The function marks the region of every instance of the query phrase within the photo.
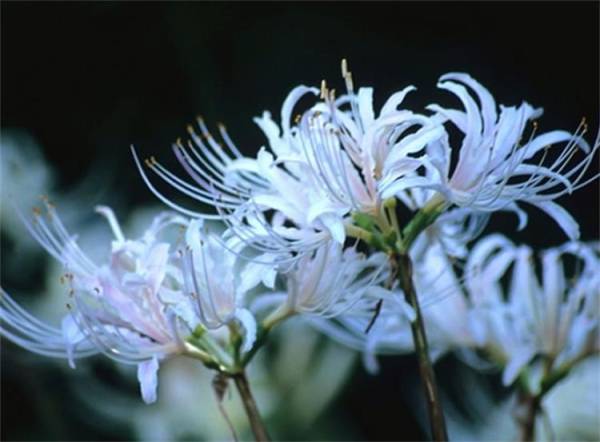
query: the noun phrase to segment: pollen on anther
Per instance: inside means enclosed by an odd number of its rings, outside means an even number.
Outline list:
[[[323,79],[321,82],[321,86],[320,97],[322,99],[326,99],[327,95],[327,89],[326,80]]]
[[[342,76],[345,77],[347,76],[349,72],[348,73],[347,61],[344,57],[341,61],[341,64]]]

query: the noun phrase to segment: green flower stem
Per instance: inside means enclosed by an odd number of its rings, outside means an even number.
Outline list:
[[[257,405],[252,393],[244,370],[241,371],[231,376],[234,381],[241,398],[245,410],[248,417],[253,434],[256,441],[264,442],[270,440],[268,433],[260,415]]]
[[[286,303],[285,303],[266,317],[261,324],[264,331],[269,331],[275,326],[284,320],[294,315],[295,313],[293,309]]]
[[[535,433],[535,424],[537,415],[541,408],[541,395],[534,395],[522,394],[519,399],[519,402],[526,408],[526,412],[521,424],[521,429],[520,440],[524,442],[534,441]]]
[[[215,341],[210,336],[203,327],[198,326],[191,336],[187,338],[187,342],[196,348],[197,357],[210,367],[218,370],[225,373],[230,372],[234,362],[232,356]],[[200,355],[210,355],[210,361],[205,361]]]
[[[544,371],[544,375],[541,382],[539,392],[535,393],[531,392],[526,370],[519,378],[519,400],[521,405],[525,407],[526,411],[523,417],[519,421],[521,429],[520,441],[533,441],[535,437],[535,425],[537,416],[542,410],[542,401],[546,394],[558,383],[562,380],[570,373],[574,366],[591,355],[597,353],[597,351],[591,350],[553,370],[552,366],[554,362],[553,358],[549,357],[545,360]]]
[[[372,240],[373,236],[370,232],[360,227],[350,224],[346,224],[345,227],[346,234],[350,237],[353,237],[359,239],[368,244],[370,244]]]
[[[428,344],[423,319],[412,278],[412,262],[408,254],[402,253],[396,259],[395,263],[398,267],[399,280],[407,302],[411,305],[416,315],[415,319],[411,324],[412,334],[419,365],[419,370],[424,387],[429,417],[432,436],[434,441],[447,441],[448,439],[445,421],[432,364],[429,357],[429,353]]]
[[[415,313],[415,320],[410,324],[421,377],[424,387],[432,437],[437,441],[446,441],[448,438],[444,416],[432,364],[429,355],[429,350],[422,313],[419,304],[413,280],[412,262],[409,255],[410,248],[415,239],[428,227],[432,224],[443,211],[446,205],[444,198],[440,195],[436,194],[425,206],[420,209],[397,237],[393,253],[389,254],[392,267],[392,272],[397,271],[399,281],[407,302],[413,309]],[[395,210],[388,210],[392,225],[399,231],[397,218]],[[391,202],[387,201],[385,206],[391,209],[395,207]]]
[[[437,194],[429,200],[427,204],[420,209],[402,231],[402,239],[398,245],[399,251],[402,253],[406,253],[409,251],[410,247],[419,234],[432,224],[433,224],[438,217],[443,211],[446,205],[445,201],[441,195]]]

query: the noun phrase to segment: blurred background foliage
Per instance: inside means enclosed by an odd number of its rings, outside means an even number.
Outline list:
[[[527,101],[546,110],[539,129],[574,129],[585,116],[593,138],[599,119],[599,2],[476,3],[472,2],[371,3],[1,2],[1,45],[2,285],[39,314],[51,320],[64,311],[64,290],[58,283],[59,268],[26,234],[7,199],[25,208],[34,206],[39,194],[50,194],[71,230],[79,232],[84,249],[100,254],[110,233],[93,214],[95,204],[110,204],[133,233],[159,206],[138,175],[128,150],[131,144],[169,166],[175,163],[169,147],[199,112],[213,128],[221,120],[242,151],[252,155],[265,141],[250,119],[268,109],[276,116],[289,89],[300,83],[316,85],[324,78],[341,90],[340,59],[347,57],[357,85],[374,86],[377,107],[390,93],[412,83],[420,89],[406,100],[417,111],[433,101],[446,103],[448,96],[434,88],[438,77],[448,71],[467,71],[490,89],[499,102],[509,105]],[[73,372],[64,361],[49,361],[2,342],[2,440],[188,440],[229,438],[229,433],[218,411],[207,371],[190,361],[172,361],[162,370],[158,404],[143,405],[132,372],[101,358],[81,362]],[[367,375],[358,357],[296,322],[290,322],[254,364],[251,373],[260,403],[275,436],[280,439],[379,440],[425,438],[420,423],[424,414],[415,362],[410,356],[383,357],[379,376]],[[499,403],[510,396],[500,386],[498,372],[480,374],[450,354],[436,365],[450,409],[451,433],[470,439],[497,438],[499,428],[510,428],[509,409]],[[499,213],[489,227],[538,248],[557,245],[565,240],[557,225],[535,214],[525,232],[515,232],[516,219]],[[583,240],[598,239],[598,185],[591,185],[562,202],[581,223]],[[233,394],[224,401],[238,432],[248,436],[245,419]],[[597,377],[587,375],[572,391],[598,392]]]

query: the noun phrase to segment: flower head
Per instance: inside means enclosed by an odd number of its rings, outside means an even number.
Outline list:
[[[160,241],[158,235],[169,225],[185,225],[186,221],[178,216],[166,213],[158,216],[140,239],[132,240],[125,238],[112,211],[106,207],[98,207],[97,211],[107,219],[115,237],[108,257],[100,266],[91,261],[78,246],[74,237],[68,233],[52,205],[46,202],[47,213],[44,217],[41,211],[36,211],[35,220],[25,223],[31,233],[50,254],[63,264],[65,271],[64,280],[70,287],[70,300],[67,306],[70,311],[64,318],[60,329],[46,325],[28,314],[3,291],[0,312],[4,324],[2,330],[3,334],[25,348],[44,355],[68,358],[70,365],[74,368],[74,359],[100,352],[120,362],[136,364],[145,402],[153,402],[156,397],[156,376],[159,360],[174,354],[194,351],[183,339],[198,323],[189,304],[179,303],[175,309],[170,302],[173,293],[178,291],[183,284],[181,272],[174,265],[175,254],[168,243]]]
[[[375,356],[383,354],[408,353],[414,350],[410,326],[416,315],[405,299],[404,295],[395,281],[389,290],[381,286],[387,282],[388,272],[385,279],[366,293],[360,302],[340,316],[329,320],[318,318],[310,322],[336,340],[349,347],[364,351],[365,365],[371,371],[376,371],[378,366]],[[468,326],[469,303],[462,285],[452,265],[441,244],[433,242],[421,249],[417,249],[411,254],[414,264],[415,285],[418,292],[432,356],[436,358],[450,350],[462,348],[472,348],[475,342]],[[382,302],[375,321],[373,308],[378,302]]]
[[[559,371],[592,353],[600,350],[598,334],[600,291],[600,279],[597,272],[600,265],[598,245],[570,242],[560,247],[546,250],[541,255],[541,279],[537,277],[532,249],[525,246],[516,246],[502,236],[492,235],[481,240],[473,250],[467,263],[468,274],[467,285],[473,306],[471,326],[479,345],[485,348],[505,366],[503,379],[506,384],[512,383],[526,365],[533,361],[536,356],[545,358],[551,371]],[[567,264],[576,263],[575,269],[569,269]],[[510,277],[507,289],[502,282]]]
[[[388,277],[387,260],[385,256],[379,253],[368,257],[353,248],[343,249],[341,245],[334,242],[329,242],[310,254],[304,255],[280,273],[285,283],[285,290],[274,292],[258,299],[255,307],[261,309],[272,308],[272,312],[265,320],[264,324],[268,327],[289,316],[297,314],[310,318],[330,318],[337,317],[350,310],[362,308],[358,304],[370,303],[369,294],[378,289],[380,284]],[[372,308],[371,304],[364,308]]]
[[[263,255],[254,262],[249,262],[239,259],[237,251],[242,244],[236,238],[227,241],[204,230],[202,220],[191,221],[186,233],[186,248],[180,252],[183,263],[183,272],[185,284],[185,293],[181,293],[179,297],[195,299],[194,308],[203,326],[210,330],[215,330],[234,324],[239,324],[243,327],[244,341],[241,350],[244,352],[250,350],[256,337],[257,324],[254,316],[246,306],[248,302],[247,293],[261,283],[268,287],[272,288],[275,282],[276,272],[276,263],[267,261],[272,257]]]
[[[431,117],[445,124],[449,122],[465,135],[460,148],[451,146],[447,135],[430,142],[427,147],[428,182],[414,184],[421,187],[436,190],[450,203],[477,212],[490,212],[500,210],[509,210],[518,214],[521,228],[527,224],[527,216],[517,203],[523,202],[532,204],[545,212],[555,220],[571,239],[576,239],[579,233],[577,223],[555,200],[561,196],[570,193],[597,178],[598,174],[586,178],[586,172],[600,146],[600,133],[591,148],[583,138],[587,126],[583,122],[574,133],[556,130],[537,135],[535,119],[541,116],[543,109],[537,109],[525,102],[518,106],[501,106],[498,114],[496,102],[488,90],[468,75],[460,73],[450,73],[441,77],[438,87],[450,91],[461,100],[465,110],[450,109],[434,104],[427,107],[436,113]],[[458,150],[458,161],[455,167],[451,168],[452,153]],[[575,160],[578,150],[585,155],[579,162]],[[528,134],[526,129],[529,122],[533,122],[533,128]],[[477,102],[467,88],[475,92]],[[393,188],[387,192],[392,195]]]

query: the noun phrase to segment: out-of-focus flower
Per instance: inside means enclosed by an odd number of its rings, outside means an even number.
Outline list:
[[[572,373],[549,392],[543,400],[542,405],[543,414],[537,421],[536,433],[540,435],[539,440],[582,440],[593,441],[600,440],[600,378],[598,374],[600,370],[600,357],[596,356],[583,362],[573,369]],[[577,406],[565,406],[565,404],[577,404]],[[549,423],[544,422],[547,416]]]
[[[560,247],[546,250],[541,256],[541,281],[537,277],[532,250],[525,246],[516,246],[500,235],[490,235],[479,242],[470,254],[466,269],[468,290],[473,307],[470,324],[479,346],[488,350],[492,357],[504,366],[503,380],[504,384],[511,384],[528,364],[537,356],[542,357],[547,375],[570,369],[578,361],[600,350],[600,340],[598,336],[600,288],[598,245],[572,242]],[[569,259],[576,262],[575,274],[567,275],[567,263]],[[509,277],[510,281],[507,288],[504,283]]]
[[[19,202],[25,205],[31,205],[48,189],[52,187],[54,179],[52,171],[43,160],[41,150],[35,141],[28,134],[3,130],[0,148],[1,161],[0,162],[1,192],[3,209],[0,216],[2,223],[2,230],[12,237],[18,236],[21,232],[21,221],[10,205],[10,200],[18,197]],[[30,248],[34,243],[33,238],[20,243],[22,247]]]
[[[309,317],[333,318],[351,310],[371,310],[375,303],[371,300],[374,295],[385,296],[392,293],[380,287],[389,276],[388,264],[385,255],[378,253],[368,257],[353,248],[343,250],[341,245],[330,241],[311,254],[306,254],[296,261],[292,267],[281,273],[285,283],[285,291],[276,291],[257,298],[255,305],[256,309],[275,308],[264,321],[264,325],[269,327],[287,317],[297,314]]]
[[[469,309],[470,305],[461,282],[456,275],[450,260],[439,243],[433,243],[424,249],[416,248],[412,255],[414,262],[414,281],[419,297],[429,342],[430,352],[435,359],[450,350],[474,348],[475,342],[468,326]],[[377,371],[376,354],[410,353],[414,348],[409,321],[414,318],[414,313],[405,301],[402,293],[394,283],[393,289],[383,293],[384,289],[380,288],[372,292],[359,305],[363,308],[354,308],[332,320],[314,319],[311,323],[341,343],[364,352],[366,366],[371,371]],[[373,308],[378,300],[382,300],[381,308],[372,324],[374,316]]]
[[[600,357],[594,356],[574,367],[571,374],[553,387],[542,400],[540,413],[535,422],[535,440],[544,441],[550,440],[569,441],[596,441],[600,439],[599,417],[600,413],[600,379],[597,374],[600,367]],[[518,422],[515,418],[514,411],[518,401],[515,395],[499,401],[494,398],[488,386],[480,379],[466,373],[462,373],[458,378],[463,379],[460,397],[460,405],[454,403],[450,400],[446,401],[446,415],[451,439],[458,441],[483,441],[516,440],[519,436]],[[469,418],[465,418],[460,410],[466,410]]]
[[[431,175],[411,184],[437,190],[447,202],[475,211],[490,212],[500,210],[514,211],[519,217],[519,229],[527,224],[527,216],[517,203],[524,202],[536,206],[555,220],[571,239],[576,239],[579,234],[578,223],[554,200],[563,195],[568,194],[596,179],[598,175],[586,178],[586,172],[600,146],[600,132],[591,148],[583,138],[587,128],[583,122],[574,133],[556,130],[537,135],[535,121],[530,135],[525,134],[527,123],[541,116],[543,109],[536,109],[525,102],[517,107],[500,106],[501,112],[498,116],[496,103],[490,92],[467,74],[459,73],[450,73],[441,77],[438,87],[450,91],[462,101],[465,110],[447,109],[435,104],[427,107],[437,113],[432,118],[450,122],[464,134],[460,150],[449,145],[448,135],[429,142],[427,149],[427,165]],[[458,164],[450,171],[452,152],[458,151]],[[548,155],[562,146],[556,158],[549,159]],[[574,160],[580,149],[586,156],[579,161]],[[479,101],[478,105],[465,86],[473,90]],[[388,197],[395,193],[393,187],[388,190]]]
[[[179,290],[183,281],[172,261],[174,255],[168,243],[160,242],[157,235],[169,225],[185,225],[186,221],[176,215],[166,214],[157,217],[140,240],[129,240],[125,238],[112,211],[104,206],[97,209],[107,220],[115,237],[109,258],[101,267],[92,262],[78,246],[75,239],[66,230],[52,205],[46,202],[47,216],[38,211],[33,222],[27,222],[28,229],[44,248],[65,267],[64,282],[70,286],[69,292],[72,299],[67,303],[70,313],[65,316],[60,329],[46,325],[30,315],[13,301],[8,294],[2,292],[0,314],[3,322],[2,333],[11,340],[31,351],[49,356],[68,358],[70,365],[74,367],[74,359],[101,352],[118,361],[137,364],[142,396],[147,403],[156,400],[156,380],[159,360],[172,354],[185,353],[192,354],[197,350],[183,339],[196,327],[198,321],[184,303],[179,303],[176,309],[170,307],[168,300],[169,294]]]

